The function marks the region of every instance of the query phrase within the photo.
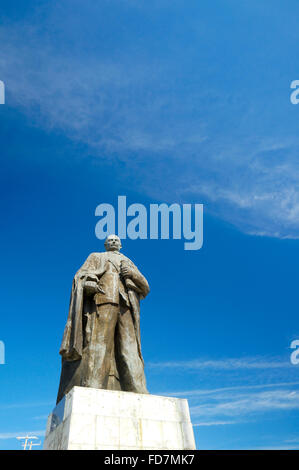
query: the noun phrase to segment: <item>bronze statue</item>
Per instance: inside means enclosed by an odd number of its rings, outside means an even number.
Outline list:
[[[129,258],[120,253],[121,243],[119,237],[110,234],[105,241],[106,252],[90,254],[86,261],[74,277],[70,302],[69,313],[60,350],[62,358],[62,367],[57,404],[73,386],[80,386],[114,390],[120,390],[141,393],[148,393],[146,386],[140,340],[140,299],[145,298],[149,291],[148,282]]]

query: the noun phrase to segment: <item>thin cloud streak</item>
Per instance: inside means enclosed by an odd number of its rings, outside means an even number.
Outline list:
[[[218,394],[224,392],[236,391],[241,390],[252,390],[268,388],[282,387],[286,387],[290,386],[299,385],[299,382],[279,382],[277,383],[253,385],[242,385],[229,387],[225,387],[210,389],[188,390],[184,391],[168,392],[163,393],[163,395],[168,396],[168,395],[173,396],[180,396],[194,398],[206,395],[213,395]]]
[[[53,402],[38,402],[34,403],[20,403],[2,404],[0,405],[0,409],[5,410],[5,409],[24,408],[32,407],[49,406],[53,406]]]
[[[27,436],[25,435],[34,436],[39,436],[37,437],[44,436],[45,434],[45,430],[36,430],[34,431],[29,431],[31,432],[25,431],[18,431],[12,432],[0,433],[0,439],[9,439],[16,438],[20,436]]]
[[[157,368],[160,369],[171,369],[194,370],[200,370],[204,369],[213,370],[226,370],[259,369],[291,368],[290,363],[286,361],[270,360],[268,361],[262,358],[249,358],[240,359],[236,358],[231,358],[220,360],[203,360],[199,359],[197,360],[183,361],[151,362],[147,366],[153,369]]]
[[[212,421],[210,422],[202,422],[193,424],[193,427],[210,426],[218,426],[229,425],[238,424],[241,422],[245,422],[243,421]]]
[[[241,393],[221,396],[211,402],[206,402],[202,404],[190,407],[191,416],[212,417],[217,416],[218,420],[222,416],[232,416],[249,415],[253,414],[278,411],[295,410],[299,410],[299,392],[292,390],[277,390],[275,391],[252,393]]]

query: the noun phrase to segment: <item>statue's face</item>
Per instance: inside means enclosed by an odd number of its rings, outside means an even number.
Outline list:
[[[105,243],[106,252],[107,251],[119,251],[121,248],[121,242],[118,236],[114,235],[109,235],[106,240]]]

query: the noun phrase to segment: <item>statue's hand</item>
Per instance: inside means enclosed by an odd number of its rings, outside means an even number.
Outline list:
[[[129,278],[133,279],[135,274],[133,269],[127,264],[122,261],[121,264],[121,275],[122,275],[124,279]]]
[[[87,275],[84,280],[84,284],[83,284],[85,292],[90,295],[94,294],[98,292],[99,292],[98,280],[97,276],[93,275]]]
[[[85,283],[90,281],[94,282],[98,282],[98,279],[96,275],[92,274],[86,274],[85,276],[84,283],[85,285]]]

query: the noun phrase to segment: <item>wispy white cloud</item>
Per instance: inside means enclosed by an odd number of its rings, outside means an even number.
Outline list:
[[[299,392],[293,389],[281,390],[266,391],[250,393],[224,393],[216,397],[211,401],[205,401],[204,403],[193,406],[190,409],[192,416],[210,417],[235,416],[247,415],[261,413],[278,411],[295,410],[299,410]]]
[[[246,384],[248,385],[239,385],[228,387],[224,387],[208,389],[200,389],[170,392],[163,393],[163,395],[169,395],[195,398],[200,397],[206,395],[213,395],[221,393],[242,390],[251,390],[272,388],[279,387],[287,387],[299,385],[298,381],[293,382],[288,382],[266,383],[254,385]]]
[[[39,436],[37,437],[44,436],[45,434],[45,430],[34,430],[34,431],[27,432],[29,431],[22,431],[6,432],[0,433],[0,439],[9,439],[26,436]]]
[[[299,449],[299,445],[286,445],[280,444],[282,445],[270,446],[265,446],[261,447],[259,446],[250,448],[250,450],[295,450]]]
[[[223,371],[227,370],[256,369],[268,369],[287,368],[291,368],[290,362],[278,360],[265,360],[264,358],[254,357],[245,357],[243,358],[230,358],[215,360],[210,360],[198,359],[187,361],[177,361],[155,362],[149,362],[147,367],[154,368],[169,369],[198,370],[205,369],[212,370],[218,369]]]
[[[48,415],[42,415],[40,416],[36,416],[31,419],[35,420],[46,420],[48,417]]]
[[[247,393],[262,390],[293,387],[299,387],[297,368],[290,363],[289,361],[279,357],[267,357],[257,356],[255,357],[225,358],[209,360],[204,358],[187,361],[179,361],[151,362],[147,364],[148,370],[152,373],[166,374],[171,377],[172,375],[188,376],[188,380],[192,381],[196,380],[197,385],[194,389],[157,391],[158,394],[188,398],[193,401],[200,400],[218,395],[245,392]]]
[[[287,410],[299,410],[299,383],[297,379],[297,372],[289,363],[278,358],[245,357],[240,359],[231,358],[216,360],[173,361],[153,364],[149,364],[153,369],[157,368],[159,370],[181,372],[200,373],[202,387],[194,389],[164,391],[162,395],[188,398],[192,420],[199,426],[237,424],[244,423],[244,416],[247,420],[255,421],[258,415],[266,413],[283,412]],[[221,371],[221,382],[225,381],[231,385],[207,387],[206,383],[218,383],[217,374],[215,379],[213,372]]]
[[[227,425],[238,424],[241,422],[239,421],[212,421],[208,422],[202,422],[193,424],[193,427],[210,426],[220,426]]]
[[[276,444],[271,445],[267,445],[263,447],[259,446],[255,447],[255,449],[274,450],[294,450],[299,449],[299,438],[295,436],[295,438],[288,439],[284,439],[279,442]],[[272,439],[274,438],[271,435]]]
[[[12,403],[0,404],[0,409],[9,409],[20,408],[37,407],[35,408],[42,406],[53,406],[53,402],[29,402],[25,403],[19,402],[21,403]]]
[[[264,383],[254,384],[246,383],[246,376],[242,381],[241,385],[222,387],[206,388],[192,390],[176,391],[167,391],[162,395],[188,398],[190,406],[190,410],[193,421],[198,426],[234,424],[245,423],[243,416],[250,418],[250,421],[255,420],[257,415],[268,412],[291,410],[299,410],[299,382],[295,381],[268,383],[266,380]],[[197,417],[204,419],[198,423]],[[228,417],[232,419],[223,419]]]
[[[291,439],[287,439],[283,442],[288,443],[294,443],[299,445],[299,437],[296,437]]]
[[[109,33],[105,28],[105,15],[100,14],[104,5],[106,9],[109,2],[99,5],[87,1],[82,12],[78,2],[51,2],[51,6],[42,6],[48,11],[37,11],[27,23],[4,23],[0,30],[0,42],[6,46],[0,49],[0,71],[7,88],[7,103],[24,111],[31,125],[40,126],[49,131],[62,131],[72,140],[86,144],[91,154],[99,158],[130,163],[130,176],[121,168],[122,178],[130,178],[130,185],[156,199],[204,202],[209,211],[250,234],[283,238],[298,238],[299,226],[299,165],[298,160],[299,138],[293,132],[271,130],[272,112],[265,110],[265,97],[269,83],[259,84],[260,94],[253,101],[247,84],[238,83],[234,91],[219,89],[219,81],[210,78],[224,74],[220,60],[218,74],[215,63],[209,64],[201,51],[206,50],[209,37],[214,38],[214,30],[190,16],[185,18],[188,34],[192,34],[192,45],[188,50],[189,55],[173,34],[173,53],[152,51],[144,39],[138,48],[139,32],[126,33],[126,42],[114,37],[108,55],[106,42]],[[194,58],[203,64],[194,76]],[[140,2],[130,1],[131,7],[141,8]],[[156,2],[155,14],[159,14],[160,2]],[[176,8],[177,4],[165,2],[169,8]],[[154,37],[148,36],[148,44],[152,44]],[[234,75],[241,76],[240,70],[234,70]],[[127,2],[118,1],[118,5],[126,6]],[[135,169],[139,177],[132,178]],[[226,77],[228,83],[235,78]],[[148,173],[148,160],[152,169]],[[168,182],[165,188],[165,176]]]

